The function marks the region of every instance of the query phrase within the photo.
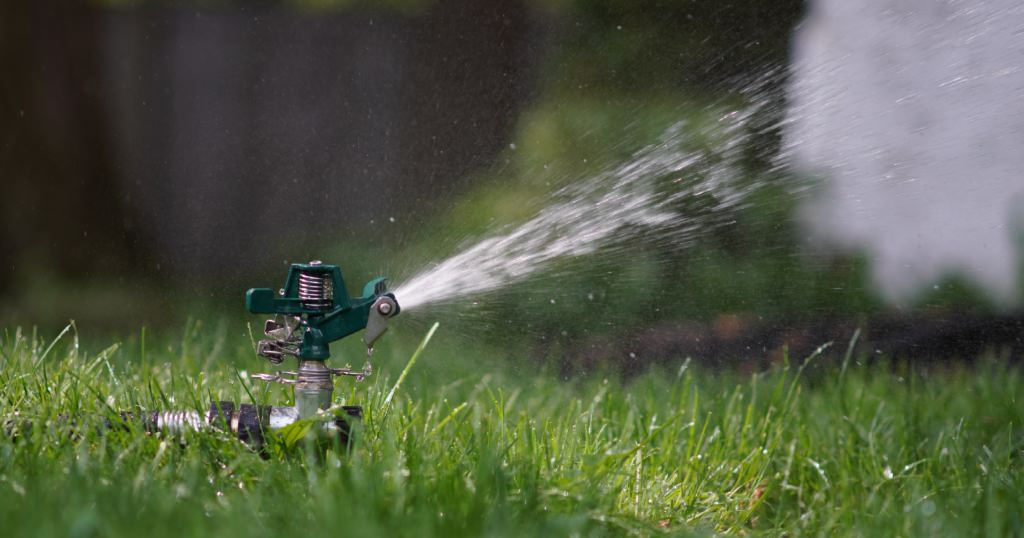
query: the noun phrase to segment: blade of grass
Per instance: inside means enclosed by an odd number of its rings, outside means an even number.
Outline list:
[[[41,363],[48,355],[60,340],[68,333],[73,329],[75,324],[72,319],[57,336],[51,342],[45,350],[39,357],[36,361],[36,365],[37,364]]]
[[[411,369],[415,364],[429,342],[437,328],[439,327],[439,323],[435,322],[417,348],[407,363],[396,382],[386,397],[383,404],[385,413],[389,409],[395,395]]]

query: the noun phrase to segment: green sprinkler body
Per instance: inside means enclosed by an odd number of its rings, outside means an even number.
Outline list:
[[[398,314],[399,308],[392,294],[386,293],[386,279],[377,277],[364,285],[362,297],[350,299],[339,267],[315,261],[307,264],[292,264],[283,288],[276,292],[268,288],[252,288],[246,293],[246,309],[253,314],[269,314],[292,317],[298,326],[292,327],[270,320],[264,330],[273,339],[262,341],[259,354],[274,360],[285,354],[292,354],[302,361],[325,361],[330,357],[329,344],[361,330],[368,330],[363,339],[369,349],[387,327],[379,321]],[[292,338],[275,338],[282,335],[281,328],[288,328]]]

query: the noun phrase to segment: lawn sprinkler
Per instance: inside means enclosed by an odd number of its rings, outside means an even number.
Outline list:
[[[234,402],[214,402],[205,416],[195,411],[158,411],[143,419],[147,429],[172,432],[196,431],[211,428],[228,429],[244,441],[261,444],[264,432],[277,430],[331,408],[335,377],[350,376],[360,381],[373,373],[369,360],[374,344],[387,329],[389,319],[399,313],[400,308],[393,294],[387,292],[385,278],[377,278],[364,285],[362,297],[349,298],[339,267],[312,260],[306,264],[292,264],[283,288],[276,292],[268,288],[252,288],[246,293],[246,309],[253,314],[272,314],[276,318],[267,320],[264,326],[265,339],[258,341],[257,354],[278,365],[288,356],[294,356],[298,362],[297,370],[268,374],[254,374],[255,379],[293,386],[295,406],[261,406],[242,404],[236,407]],[[350,367],[332,368],[324,364],[330,357],[329,344],[361,330],[368,355],[366,363],[360,371]],[[327,432],[339,435],[342,442],[347,442],[350,420],[362,418],[362,407],[345,406],[322,426]]]

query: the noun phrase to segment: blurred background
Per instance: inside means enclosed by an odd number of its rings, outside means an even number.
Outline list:
[[[650,231],[582,256],[567,256],[534,275],[483,296],[407,312],[409,334],[435,320],[467,340],[494,343],[557,362],[569,371],[606,359],[627,367],[687,357],[756,368],[831,340],[847,342],[858,328],[875,353],[928,360],[1024,354],[1024,322],[1020,313],[1024,224],[1024,9],[1011,0],[961,2],[850,0],[508,0],[79,1],[4,2],[0,16],[0,324],[53,330],[75,318],[80,332],[106,336],[181,325],[186,319],[248,320],[242,299],[245,288],[279,286],[289,263],[320,259],[342,266],[352,290],[379,273],[399,284],[476,241],[527,220],[564,188],[629,160],[676,128],[692,133],[689,152],[710,163],[728,149],[730,182],[743,185],[745,202],[684,238]],[[719,126],[739,112],[744,119],[737,132]],[[700,208],[682,204],[679,219]]]

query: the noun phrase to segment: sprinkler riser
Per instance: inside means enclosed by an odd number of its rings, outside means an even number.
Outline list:
[[[334,390],[331,370],[325,365],[323,361],[311,360],[304,361],[300,360],[294,388],[295,407],[300,418],[306,418],[314,415],[320,410],[329,408],[331,404]]]

